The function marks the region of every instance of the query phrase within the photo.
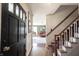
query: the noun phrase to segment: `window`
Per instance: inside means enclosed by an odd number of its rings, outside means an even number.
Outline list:
[[[28,11],[28,32],[29,34],[32,30],[30,29],[32,29],[32,25],[30,17],[30,13]]]
[[[25,22],[25,14],[23,12],[23,19]]]
[[[16,16],[21,19],[21,20],[26,21],[26,13],[20,5],[21,4],[16,3],[18,4],[14,3],[8,3],[8,11],[14,14],[16,15],[14,16]]]
[[[14,8],[13,10],[14,6],[13,3],[9,3],[8,6],[8,10],[13,13],[14,13]]]
[[[20,10],[20,17],[22,20],[22,10]]]
[[[16,11],[15,12],[18,17],[19,15],[19,8],[17,4],[16,7]]]

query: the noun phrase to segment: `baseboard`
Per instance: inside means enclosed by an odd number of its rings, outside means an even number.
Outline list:
[[[32,49],[32,47],[28,55],[29,56],[30,56]]]

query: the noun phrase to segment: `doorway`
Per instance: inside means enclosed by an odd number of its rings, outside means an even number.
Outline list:
[[[32,38],[33,40],[33,46],[41,46],[39,47],[44,46],[45,46],[46,42],[46,26],[44,25],[33,25],[33,30],[32,28],[33,34]]]

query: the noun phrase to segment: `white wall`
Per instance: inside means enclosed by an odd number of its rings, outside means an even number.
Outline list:
[[[47,15],[46,19],[46,23],[47,29],[46,27],[47,33],[50,31],[51,27],[52,29],[64,19],[74,8],[72,5],[71,7],[69,7],[58,12],[52,15]],[[78,11],[75,12],[71,15],[73,16],[71,16],[58,27],[49,35],[47,37],[47,44],[50,45],[53,40],[54,42],[54,35],[59,33],[72,22],[78,15]],[[65,8],[65,7],[64,6],[64,8]]]
[[[46,25],[46,15],[40,14],[34,14],[33,17],[33,25]]]
[[[62,6],[57,10],[58,11],[54,13],[56,14],[50,14],[46,16],[46,21],[47,29],[47,33],[50,32],[51,28],[52,28],[52,29],[62,21],[68,14],[72,12],[73,9],[75,9],[75,6],[70,7],[72,6],[68,7],[70,6]],[[60,9],[62,10],[59,10]]]
[[[33,43],[32,39],[33,41],[32,36],[32,32],[30,32],[28,33],[27,34],[27,46],[26,44],[27,48],[27,54],[26,55],[28,56],[32,49],[33,45]],[[30,12],[30,17],[31,15],[30,20],[32,24],[32,14]],[[28,32],[28,30],[26,31]],[[27,21],[27,23],[28,23],[28,22]],[[28,28],[28,25],[27,26]],[[32,26],[32,25],[31,24],[31,26]],[[32,27],[31,28],[32,30]]]
[[[0,4],[0,49],[1,49],[1,2]],[[0,51],[1,51],[1,50],[0,50]]]
[[[29,8],[28,4],[24,3],[21,3],[21,5],[25,10],[27,15],[27,19],[26,24],[27,22],[26,26],[27,24],[26,28],[27,26],[27,33],[26,44],[26,48],[27,50],[26,55],[30,55],[29,54],[32,48],[32,32],[30,33],[28,33],[28,10],[30,12],[31,18],[31,23],[32,21],[32,13],[30,7]]]

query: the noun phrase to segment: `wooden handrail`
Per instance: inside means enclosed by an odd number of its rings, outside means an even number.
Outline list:
[[[72,24],[73,24],[74,21],[77,21],[75,20],[79,18],[79,16],[75,18],[67,27],[58,34],[55,35],[55,37],[60,35]]]
[[[68,16],[63,19],[65,20],[63,20],[56,26],[52,29],[51,30],[47,35],[48,36],[49,35],[59,26],[70,16],[78,9],[78,5],[77,8],[74,9]]]
[[[58,34],[59,35],[65,31],[72,23],[73,25],[73,21],[74,23],[79,17],[79,16],[75,18],[67,27]]]

